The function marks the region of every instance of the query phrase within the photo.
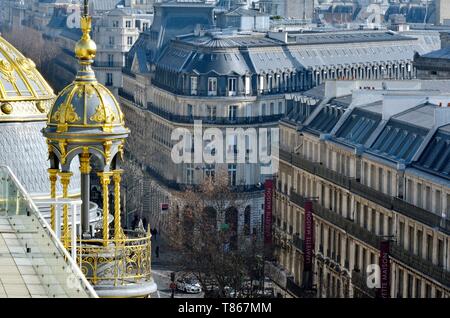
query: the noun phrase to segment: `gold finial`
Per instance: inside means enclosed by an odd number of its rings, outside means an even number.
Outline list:
[[[91,39],[90,34],[92,27],[92,18],[88,12],[88,0],[84,0],[84,9],[83,15],[81,18],[81,30],[83,34],[81,38],[76,45],[75,50],[76,57],[79,59],[82,64],[92,64],[93,60],[95,57],[97,51],[97,47],[94,41]]]

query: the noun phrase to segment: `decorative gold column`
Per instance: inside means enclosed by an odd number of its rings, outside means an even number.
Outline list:
[[[49,176],[50,182],[50,195],[51,199],[56,199],[56,184],[58,177],[59,169],[48,169]],[[50,210],[50,219],[51,227],[53,231],[56,231],[56,225],[55,214],[56,207],[55,205],[51,205]]]
[[[81,183],[81,197],[82,201],[81,212],[81,237],[90,237],[90,222],[89,218],[90,208],[90,174],[91,172],[89,147],[83,147],[83,152],[80,156],[80,161]]]
[[[63,210],[63,223],[62,240],[63,244],[67,249],[69,246],[70,235],[69,224],[68,205],[64,203]],[[63,188],[63,198],[66,199],[68,198],[68,190],[70,182],[70,180],[73,174],[72,172],[60,172],[59,175],[61,179],[61,183]],[[77,225],[72,225],[75,226]]]
[[[119,169],[113,171],[114,187],[114,193],[115,197],[114,206],[114,234],[116,242],[118,242],[121,238],[121,226],[120,205],[120,190],[121,176],[123,172],[124,171]]]
[[[97,174],[100,178],[100,182],[102,186],[103,190],[103,242],[104,246],[107,246],[109,237],[109,230],[108,232],[109,224],[109,189],[108,187],[110,183],[110,177],[114,174],[111,172],[101,172]]]

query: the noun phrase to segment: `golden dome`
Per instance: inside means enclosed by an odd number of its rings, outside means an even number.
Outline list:
[[[4,38],[0,36],[0,122],[5,121],[18,121],[45,120],[47,111],[49,110],[51,104],[55,97],[52,89],[37,70],[35,64],[31,59],[27,58],[8,42]]]
[[[75,81],[60,92],[49,114],[48,127],[52,126],[57,128],[57,132],[67,132],[74,131],[81,132],[78,130],[94,129],[105,132],[113,132],[114,128],[124,127],[124,119],[123,114],[117,101],[111,92],[105,87],[98,82],[80,81]]]
[[[126,138],[129,132],[125,125],[124,116],[116,99],[112,93],[104,86],[97,81],[95,74],[91,66],[96,52],[96,45],[91,39],[89,33],[91,29],[91,17],[86,15],[81,18],[81,27],[83,34],[81,39],[76,45],[75,50],[80,66],[75,79],[72,83],[62,90],[56,99],[48,115],[47,127],[43,132],[46,137],[50,140],[64,140],[68,143],[78,143],[81,135],[92,142],[96,140],[109,141]]]

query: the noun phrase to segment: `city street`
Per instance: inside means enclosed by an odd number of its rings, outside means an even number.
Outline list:
[[[171,298],[171,292],[170,285],[171,283],[170,274],[175,271],[177,273],[178,269],[175,261],[177,256],[173,251],[169,251],[169,247],[167,245],[158,233],[158,235],[154,236],[152,240],[152,271],[153,277],[158,287],[157,293],[151,295],[152,298]],[[175,290],[174,298],[203,298],[203,293],[195,294],[184,293],[183,291]],[[158,259],[155,252],[157,246],[159,246],[160,254]]]

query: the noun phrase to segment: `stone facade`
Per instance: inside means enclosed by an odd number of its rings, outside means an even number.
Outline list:
[[[303,271],[305,227],[304,202],[313,197],[314,242],[313,297],[375,297],[375,290],[366,286],[366,267],[371,264],[379,264],[380,243],[386,236],[392,239],[390,250],[391,269],[390,276],[390,297],[416,298],[449,297],[450,293],[450,220],[448,216],[450,205],[450,184],[439,160],[447,160],[447,154],[439,152],[435,143],[449,127],[447,97],[438,95],[448,93],[447,82],[440,85],[433,81],[391,82],[376,82],[353,81],[349,82],[327,82],[325,89],[308,92],[297,98],[295,110],[281,124],[280,171],[278,175],[274,211],[274,232],[277,260],[286,274],[288,283],[280,288],[279,293],[288,297],[305,297]],[[434,96],[425,91],[431,87],[442,90]],[[430,163],[432,158],[436,158],[436,163]]]

